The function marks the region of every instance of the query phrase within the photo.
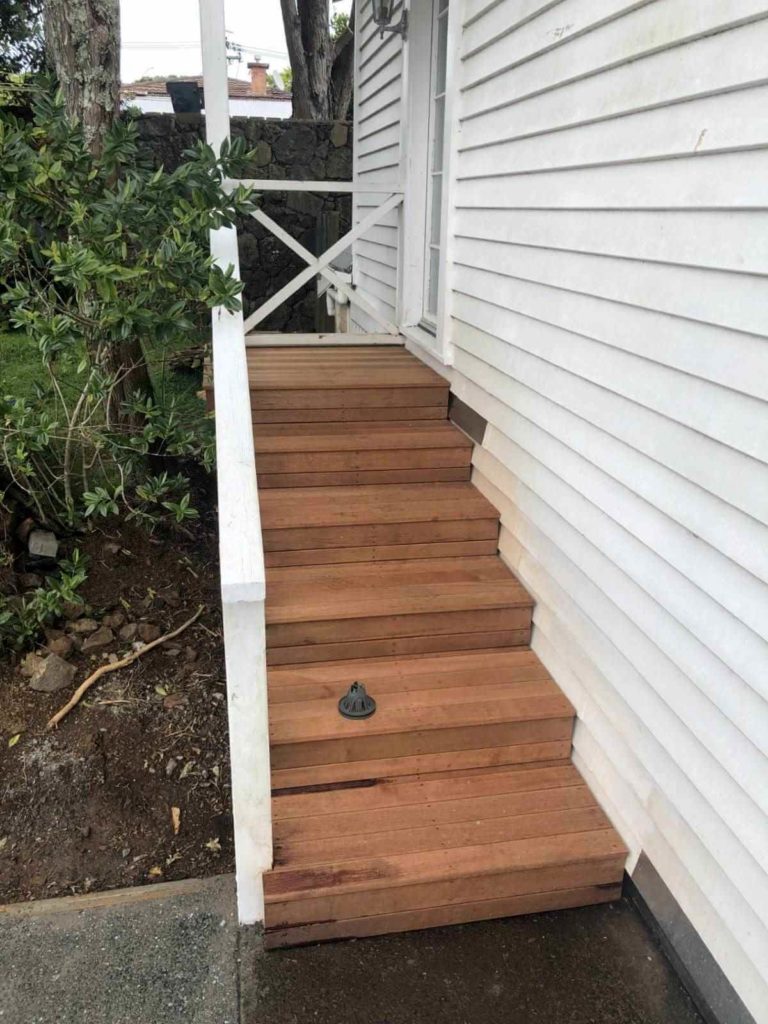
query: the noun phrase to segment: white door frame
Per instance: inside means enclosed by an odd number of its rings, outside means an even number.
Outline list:
[[[448,19],[447,74],[443,163],[443,182],[440,249],[442,257],[438,295],[437,326],[435,335],[422,325],[425,282],[425,239],[427,227],[427,177],[429,166],[429,137],[425,127],[429,122],[431,60],[425,56],[430,53],[434,6],[429,0],[417,0],[410,7],[407,46],[408,53],[407,70],[403,80],[404,98],[403,150],[404,196],[400,267],[400,324],[402,333],[444,364],[452,364],[450,303],[452,259],[452,234],[451,215],[458,135],[457,112],[458,87],[460,66],[459,54],[463,1],[450,0]]]

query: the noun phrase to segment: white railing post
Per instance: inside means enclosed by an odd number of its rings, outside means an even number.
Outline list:
[[[212,329],[222,606],[227,686],[238,913],[241,924],[263,921],[264,905],[261,875],[272,866],[271,795],[267,695],[265,625],[265,575],[253,441],[249,386],[242,312],[230,313],[220,307],[213,310]],[[199,0],[207,140],[217,152],[229,134],[229,107],[224,9],[224,0]],[[211,252],[223,267],[231,266],[240,277],[236,229],[222,228],[211,232]]]

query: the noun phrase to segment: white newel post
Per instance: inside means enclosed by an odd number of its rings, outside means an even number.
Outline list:
[[[213,311],[212,322],[221,580],[227,687],[238,911],[241,924],[261,922],[265,914],[261,874],[272,866],[272,841],[264,605],[265,578],[242,312],[230,313],[219,307]],[[224,0],[199,0],[207,140],[217,151],[229,134],[229,113],[224,6]],[[239,277],[237,237],[235,228],[222,228],[211,233],[211,252],[222,266],[232,265]]]

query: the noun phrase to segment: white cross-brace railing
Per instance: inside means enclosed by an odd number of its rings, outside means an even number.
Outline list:
[[[252,216],[264,227],[307,263],[307,267],[257,308],[244,322],[244,331],[249,332],[293,294],[316,276],[321,276],[349,301],[371,317],[389,334],[398,335],[398,327],[379,311],[377,307],[362,291],[343,279],[330,265],[335,258],[403,202],[403,191],[401,187],[378,183],[329,182],[262,179],[240,179],[226,183],[231,190],[242,184],[257,192],[270,191],[308,191],[348,193],[384,194],[386,198],[359,221],[343,236],[318,257],[314,255],[261,209],[254,210]]]

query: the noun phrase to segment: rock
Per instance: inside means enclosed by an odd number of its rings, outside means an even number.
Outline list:
[[[65,602],[62,608],[62,615],[68,620],[75,620],[85,615],[88,609],[86,605],[81,602]]]
[[[27,678],[31,678],[42,665],[45,659],[36,653],[29,653],[22,661],[19,670],[21,675]]]
[[[165,768],[165,773],[167,777],[170,777],[173,773],[177,765],[177,759],[171,757],[167,762]]]
[[[348,127],[345,123],[336,122],[331,129],[329,136],[330,141],[333,146],[338,148],[346,145],[348,137]]]
[[[93,633],[99,629],[99,624],[96,620],[89,618],[82,618],[76,620],[68,621],[65,625],[66,629],[74,634],[85,635]]]
[[[171,587],[163,590],[158,593],[158,598],[162,603],[171,608],[178,608],[181,604],[181,598],[179,590],[177,587]]]
[[[82,651],[85,653],[107,647],[115,641],[115,635],[109,627],[101,626],[84,641]]]
[[[186,696],[180,693],[171,693],[164,697],[163,704],[164,709],[168,710],[172,710],[187,704],[188,700]]]
[[[270,144],[263,140],[259,140],[253,147],[253,151],[252,162],[255,167],[263,167],[269,165],[272,159],[272,150]]]
[[[19,584],[22,589],[26,591],[37,589],[42,587],[44,582],[43,578],[37,574],[33,573],[21,573],[18,578]]]
[[[51,559],[55,559],[57,555],[59,546],[57,538],[52,532],[38,529],[33,529],[29,534],[27,544],[30,555],[40,558]]]
[[[161,631],[159,627],[153,623],[143,622],[138,624],[138,637],[145,643],[149,643],[157,639],[161,636]]]
[[[115,609],[115,610],[102,617],[102,625],[106,626],[114,630],[122,627],[126,620],[125,614],[120,609]]]
[[[62,658],[66,658],[72,652],[74,645],[72,638],[65,635],[56,638],[50,639],[47,644],[48,651]]]
[[[39,692],[52,693],[72,685],[76,674],[76,668],[55,654],[50,654],[36,670],[32,676],[29,684],[31,689]]]
[[[135,622],[129,622],[120,628],[119,633],[120,639],[127,642],[133,641],[136,638],[138,630],[138,624]]]
[[[167,657],[176,658],[182,653],[180,647],[165,646],[163,649],[164,653]]]
[[[108,557],[114,557],[120,553],[121,549],[120,544],[113,542],[105,542],[102,548],[102,554]]]
[[[29,535],[35,524],[34,520],[28,517],[23,519],[16,530],[16,536],[22,543],[26,543],[28,539]]]
[[[186,662],[191,663],[197,660],[198,654],[197,650],[193,647],[188,645],[184,649],[184,658]]]

